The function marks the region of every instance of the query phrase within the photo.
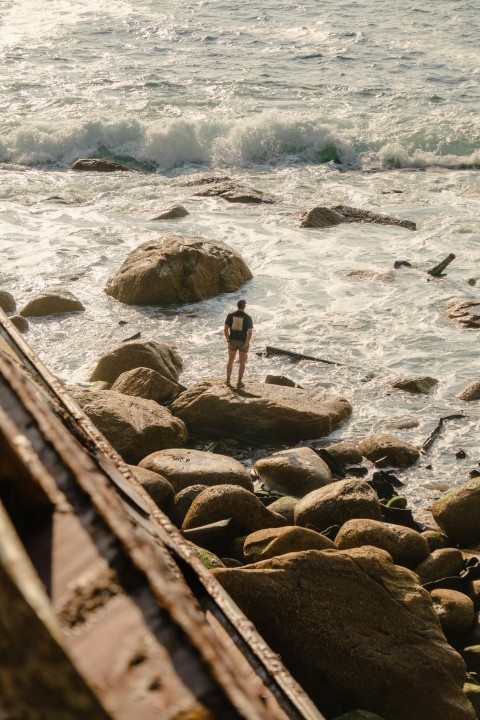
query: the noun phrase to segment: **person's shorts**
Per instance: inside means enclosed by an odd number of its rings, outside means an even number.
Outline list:
[[[244,341],[240,340],[233,340],[229,341],[228,346],[230,350],[234,351],[238,350],[243,353],[247,353],[248,351],[248,347],[244,350],[240,350],[240,348],[244,345]]]

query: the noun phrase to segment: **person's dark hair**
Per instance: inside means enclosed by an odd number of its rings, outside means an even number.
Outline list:
[[[237,308],[244,308],[246,305],[246,300],[242,299],[237,302]]]

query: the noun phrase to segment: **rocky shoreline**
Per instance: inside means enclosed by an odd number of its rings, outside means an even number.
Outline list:
[[[72,396],[128,464],[130,470],[185,538],[195,546],[197,554],[248,617],[329,720],[440,720],[473,720],[480,715],[480,526],[478,522],[480,480],[475,477],[444,495],[426,512],[414,514],[401,494],[402,481],[396,475],[418,461],[421,449],[386,433],[371,434],[354,444],[323,441],[356,411],[344,397],[306,390],[285,379],[270,377],[267,382],[247,381],[240,391],[226,386],[223,378],[207,378],[187,389],[181,385],[182,357],[167,343],[131,339],[100,358],[91,376],[89,388],[69,387]],[[252,275],[242,259],[227,246],[202,239],[169,236],[162,242],[144,244],[134,251],[107,285],[106,292],[123,302],[156,304],[194,301],[239,288]],[[0,291],[0,305],[22,332],[28,329],[27,317],[83,311],[83,305],[70,293],[42,293],[17,314],[15,299],[6,291]],[[429,393],[435,378],[399,379],[397,387],[409,392]],[[473,328],[472,302],[468,307],[454,306],[452,320]],[[259,448],[251,469],[234,457],[250,446]],[[459,396],[464,400],[478,400],[478,383],[474,383]]]

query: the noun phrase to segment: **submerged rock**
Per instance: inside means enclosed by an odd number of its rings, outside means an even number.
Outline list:
[[[40,317],[52,315],[65,314],[73,312],[84,311],[85,308],[81,301],[71,292],[64,290],[53,290],[46,290],[36,296],[25,305],[21,310],[19,314],[24,317]]]
[[[70,169],[76,171],[114,172],[118,171],[129,172],[133,172],[132,168],[129,167],[117,162],[109,160],[96,158],[80,158],[70,164]]]
[[[173,219],[179,219],[189,215],[189,213],[185,207],[181,205],[177,205],[163,211],[157,216],[151,219],[153,221],[157,221]]]
[[[292,553],[240,568],[213,569],[215,577],[252,622],[274,651],[280,654],[285,665],[327,717],[333,717],[353,706],[363,708],[391,720],[475,720],[475,714],[463,691],[465,663],[446,641],[433,608],[429,594],[419,586],[417,578],[411,571],[394,565],[387,553],[371,546],[347,551],[315,550]]]
[[[240,255],[222,241],[212,241],[199,237],[185,237],[178,235],[167,235],[162,240],[145,242],[131,252],[113,278],[108,281],[106,288],[107,294],[128,305],[167,305],[200,301],[227,292],[234,292],[252,278],[252,274]]]
[[[134,369],[143,368],[148,368],[155,371],[172,382],[176,383],[183,366],[181,358],[171,345],[152,341],[138,342],[133,341],[123,344],[109,352],[100,359],[90,377],[91,382],[102,380],[112,384],[124,373]]]
[[[346,222],[345,217],[339,213],[327,207],[319,206],[309,211],[304,215],[301,223],[301,227],[318,228],[325,228],[334,226]]]
[[[416,230],[416,223],[408,220],[404,220],[366,210],[359,209],[344,205],[333,206],[333,210],[340,214],[345,218],[347,222],[358,222],[371,224],[390,225],[401,227],[411,230]]]
[[[211,185],[205,189],[196,192],[194,196],[207,197],[221,197],[226,200],[233,203],[242,203],[255,204],[264,203],[271,204],[275,201],[271,197],[258,190],[245,188],[229,181],[222,183]]]
[[[362,270],[353,270],[346,273],[345,277],[352,279],[356,281],[364,281],[381,282],[390,283],[395,281],[395,275],[391,272],[381,273],[374,271],[366,270]]]
[[[470,299],[460,299],[452,301],[446,308],[445,311],[446,317],[455,323],[463,327],[476,329],[480,328],[480,300]]]
[[[110,390],[100,390],[92,392],[78,388],[69,388],[73,398],[126,462],[136,466],[142,458],[157,450],[181,446],[188,440],[188,432],[183,422],[174,416],[165,408],[152,401],[121,394]]]
[[[230,437],[259,442],[314,438],[327,435],[344,420],[350,416],[352,409],[347,400],[338,396],[320,394],[302,389],[246,381],[244,390],[235,392],[217,377],[207,380],[180,394],[171,405],[172,413],[183,419],[192,432],[211,437]]]
[[[391,383],[392,387],[406,391],[415,394],[429,394],[430,389],[435,385],[439,383],[437,379],[427,376],[424,376],[416,378],[399,378]]]
[[[251,491],[253,490],[253,482],[250,475],[243,464],[233,458],[215,453],[191,449],[169,449],[150,454],[141,461],[140,466],[159,473],[168,479],[177,493],[188,486],[201,484],[206,486],[231,484],[238,485]]]

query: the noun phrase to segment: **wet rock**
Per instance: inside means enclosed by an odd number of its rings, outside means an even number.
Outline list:
[[[341,464],[346,464],[348,463],[357,464],[362,461],[363,457],[355,444],[347,441],[342,441],[326,447],[326,449],[331,456]]]
[[[267,384],[274,384],[283,386],[296,387],[296,383],[290,379],[284,376],[279,376],[267,374],[264,381]]]
[[[164,510],[169,506],[174,496],[174,491],[172,486],[167,479],[156,473],[140,467],[136,465],[128,465],[129,469],[137,480],[160,508]]]
[[[480,300],[470,299],[459,299],[453,301],[446,307],[445,312],[447,318],[462,327],[480,329]]]
[[[128,305],[156,305],[160,306],[200,301],[227,292],[233,292],[252,278],[252,274],[239,254],[220,240],[215,242],[199,237],[186,237],[178,235],[167,235],[163,239],[144,243],[131,252],[113,278],[108,281],[106,288],[107,294]]]
[[[289,496],[285,496],[279,498],[272,503],[268,506],[271,511],[283,516],[288,526],[294,524],[294,508],[300,498]]]
[[[341,550],[370,545],[383,549],[391,555],[394,563],[410,568],[414,567],[424,560],[430,553],[427,541],[417,532],[411,528],[370,519],[360,519],[354,518],[343,524],[335,539],[335,545]]]
[[[199,450],[180,448],[166,450],[152,453],[143,459],[140,466],[159,473],[168,479],[177,493],[188,486],[201,484],[206,486],[231,484],[238,485],[251,491],[253,490],[253,482],[249,473],[239,461],[227,456]]]
[[[379,433],[368,436],[362,441],[357,446],[362,455],[372,462],[377,462],[385,457],[385,464],[391,465],[397,467],[408,467],[414,464],[419,458],[419,451],[413,445],[387,434]]]
[[[310,527],[319,531],[324,531],[333,526],[341,527],[344,523],[353,518],[369,518],[381,521],[381,509],[379,499],[368,483],[361,480],[344,480],[331,483],[331,484],[309,493],[296,504],[294,512],[295,524],[305,527]]]
[[[381,214],[344,205],[333,206],[333,210],[339,213],[345,218],[347,222],[358,222],[372,224],[389,225],[401,227],[411,230],[416,230],[416,224],[413,222],[408,220],[404,220]]]
[[[153,452],[165,448],[182,446],[188,440],[188,432],[183,422],[174,416],[165,408],[152,401],[125,395],[109,390],[100,390],[94,393],[79,388],[69,389],[73,397],[87,415],[127,463],[135,465],[143,458]]]
[[[159,403],[172,398],[180,392],[180,386],[151,368],[139,367],[125,372],[120,375],[113,384],[111,389],[124,394],[149,399]]]
[[[339,213],[327,207],[318,206],[307,212],[302,218],[301,227],[318,228],[325,228],[334,226],[346,222],[345,217]]]
[[[26,333],[29,329],[29,324],[27,319],[19,315],[14,315],[9,318],[12,323],[21,333]]]
[[[226,176],[191,176],[191,178],[186,180],[185,179],[179,183],[182,186],[194,186],[229,183],[233,185],[233,181],[230,177]]]
[[[401,416],[403,417],[392,418],[386,425],[387,428],[398,429],[398,430],[407,429],[411,429],[419,426],[419,422],[416,419],[405,416]]]
[[[461,392],[457,394],[457,397],[465,401],[474,401],[480,399],[480,380],[478,380],[473,382],[463,389]]]
[[[195,498],[207,487],[206,485],[196,484],[185,488],[175,495],[168,508],[167,513],[173,524],[180,528],[181,528],[186,515]]]
[[[307,551],[285,555],[243,567],[212,570],[215,577],[248,617],[323,713],[328,717],[333,717],[353,706],[364,708],[390,720],[473,720],[475,715],[463,692],[465,666],[459,655],[448,645],[442,632],[428,593],[421,588],[413,572],[393,564],[388,554],[376,548],[366,547],[345,551]]]
[[[184,206],[180,205],[176,205],[163,211],[157,216],[151,219],[153,221],[157,221],[175,219],[179,219],[189,215],[188,210]]]
[[[132,172],[133,170],[127,166],[110,160],[95,158],[80,158],[70,164],[70,169],[76,171],[112,172],[120,171],[127,172]]]
[[[225,183],[214,184],[203,190],[198,191],[193,195],[201,197],[221,197],[226,200],[233,203],[242,203],[255,204],[264,203],[271,204],[275,201],[271,197],[258,190],[244,188],[231,182],[223,182]]]
[[[395,276],[392,272],[383,273],[379,273],[374,271],[366,270],[353,270],[346,273],[345,277],[358,281],[364,281],[383,282],[390,283],[395,281]]]
[[[480,479],[474,478],[448,492],[433,504],[431,509],[434,518],[443,532],[455,543],[466,546],[480,541]]]
[[[391,383],[392,387],[415,394],[428,394],[431,388],[438,383],[438,380],[428,376],[422,376],[424,377],[412,378],[399,378]]]
[[[82,311],[86,310],[84,306],[78,298],[71,292],[64,290],[46,290],[36,296],[25,305],[21,310],[19,314],[24,317],[40,317]]]
[[[7,314],[11,314],[16,312],[16,303],[13,295],[9,292],[4,290],[0,290],[0,308]]]
[[[428,557],[415,567],[415,572],[419,577],[422,584],[433,582],[458,575],[462,570],[464,566],[464,560],[461,551],[455,548],[444,548],[433,551]]]
[[[183,366],[181,358],[172,346],[164,343],[148,341],[146,342],[133,342],[125,343],[103,356],[98,362],[90,377],[90,381],[104,380],[112,385],[122,373],[141,367],[154,370],[171,381],[176,383]]]
[[[222,379],[208,379],[179,395],[171,405],[172,412],[183,419],[192,432],[212,437],[230,437],[245,440],[268,442],[299,440],[327,435],[344,420],[350,416],[352,410],[348,401],[341,397],[317,393],[301,389],[266,384],[245,380],[245,390],[236,393],[224,384]]]
[[[260,480],[274,490],[298,497],[302,497],[309,492],[332,482],[332,474],[327,464],[309,447],[299,447],[280,451],[258,461],[254,464],[254,469]]]
[[[317,550],[336,549],[335,544],[325,536],[312,530],[294,526],[287,526],[278,528],[270,528],[257,531],[247,536],[244,543],[244,555],[246,563],[254,563],[291,552],[297,552],[305,550]]]
[[[285,525],[285,521],[283,517],[272,512],[262,504],[255,495],[244,488],[233,485],[218,485],[207,488],[195,498],[186,516],[182,527],[185,530],[205,525],[229,518],[232,518],[251,531],[272,527],[279,527]]]
[[[448,640],[454,640],[470,631],[474,623],[475,615],[473,603],[471,599],[464,594],[454,590],[441,588],[432,590],[431,595],[434,608],[440,620],[444,632]]]

